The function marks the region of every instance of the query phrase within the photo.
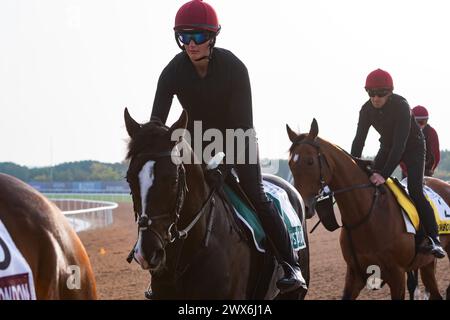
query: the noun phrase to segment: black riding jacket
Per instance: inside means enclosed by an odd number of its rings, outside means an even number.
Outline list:
[[[357,132],[352,145],[351,154],[360,158],[370,126],[373,126],[380,135],[380,148],[375,160],[373,171],[380,173],[384,178],[388,178],[393,172],[402,159],[406,157],[423,157],[424,151],[424,137],[411,112],[408,102],[402,97],[396,94],[392,94],[386,103],[382,108],[378,109],[374,107],[369,99],[361,108],[358,123]]]
[[[225,129],[236,129],[240,128],[246,130],[253,127],[251,91],[247,68],[232,52],[219,48],[213,48],[212,58],[209,62],[206,76],[202,79],[197,73],[187,54],[183,52],[176,55],[169,63],[162,72],[159,79],[154,101],[151,117],[157,117],[165,123],[168,116],[174,95],[176,95],[183,108],[188,112],[188,129],[193,139],[193,122],[201,120],[203,132],[210,128],[216,128],[225,133]]]

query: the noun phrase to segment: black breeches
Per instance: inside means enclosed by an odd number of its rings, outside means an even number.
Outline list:
[[[261,170],[258,153],[256,159],[256,164],[245,163],[247,164],[238,164],[234,165],[238,176],[240,185],[254,207],[265,231],[273,245],[272,247],[277,251],[275,253],[280,261],[285,261],[292,265],[296,263],[287,229],[273,202],[267,197],[263,187]]]
[[[433,210],[427,199],[425,197],[423,189],[424,166],[425,160],[425,150],[413,152],[413,156],[406,156],[403,160],[407,168],[408,176],[408,191],[416,206],[422,223],[426,233],[433,237],[438,235],[438,229]]]

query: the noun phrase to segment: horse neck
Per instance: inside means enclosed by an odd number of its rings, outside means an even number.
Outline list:
[[[186,181],[188,189],[186,196],[184,208],[189,211],[197,211],[207,198],[210,192],[210,188],[205,179],[202,166],[197,164],[191,164],[185,166],[186,170]]]
[[[333,177],[329,184],[331,189],[335,191],[357,185],[367,184],[370,182],[366,173],[356,164],[357,163],[341,150],[334,146],[331,145],[327,148],[330,150],[329,154],[332,160],[333,166]],[[365,188],[361,189],[356,189],[335,195],[336,200],[341,213],[342,219],[348,224],[354,224],[360,221],[371,209],[374,191],[373,188]]]
[[[196,216],[209,196],[210,189],[205,179],[201,165],[195,164],[185,165],[186,175],[186,182],[188,190],[185,197],[183,206],[180,215],[180,224],[179,228],[183,228],[190,224]],[[209,208],[207,204],[204,210],[206,210],[191,232],[192,233],[198,232],[200,234],[204,233],[206,226],[206,220]]]
[[[241,275],[245,278],[250,276],[245,267],[249,262],[250,256],[245,254],[245,248],[248,244],[239,237],[230,236],[230,215],[219,196],[215,196],[215,206],[211,208],[211,201],[206,205],[202,217],[192,229],[182,246],[179,257],[175,263],[182,267],[182,276],[187,283],[183,288],[184,293],[183,298],[190,297],[192,284],[196,290],[205,275],[210,276],[213,282],[218,283],[217,287],[205,287],[200,290],[204,296],[228,298],[245,298],[247,293],[247,286],[227,287],[231,278],[235,283]],[[181,214],[180,227],[186,227],[194,218],[208,198],[212,190],[205,181],[202,166],[192,164],[186,166],[186,180],[189,188]],[[212,230],[207,230],[211,218],[213,225]],[[242,271],[238,266],[244,266]],[[171,255],[172,259],[177,256]],[[227,273],[227,277],[222,276]]]

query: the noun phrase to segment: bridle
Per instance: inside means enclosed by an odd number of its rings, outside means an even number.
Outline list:
[[[319,213],[315,206],[322,201],[327,201],[331,204],[330,208],[331,214],[333,217],[331,226],[325,226],[329,231],[333,231],[341,227],[343,227],[347,232],[349,240],[351,253],[359,273],[362,279],[368,278],[367,276],[362,270],[357,257],[351,232],[362,225],[368,222],[373,212],[380,193],[379,187],[371,183],[354,185],[336,190],[332,190],[326,183],[324,179],[322,163],[325,163],[330,170],[330,167],[325,157],[321,151],[320,146],[317,142],[309,140],[304,140],[295,143],[296,145],[305,144],[312,146],[316,149],[319,166],[319,178],[320,188],[317,194],[314,198],[313,205],[313,210],[315,209]],[[342,226],[338,226],[335,216],[332,206],[333,206],[333,197],[334,195],[358,189],[363,189],[366,188],[373,188],[375,189],[371,206],[367,214],[358,221],[358,222],[351,224],[346,223],[342,217]],[[323,217],[322,215],[316,226],[312,229],[311,233],[321,221]],[[338,148],[352,158],[354,158],[344,150],[340,148]]]
[[[317,203],[324,200],[328,198],[332,198],[334,195],[351,191],[358,189],[371,188],[375,188],[374,202],[378,196],[379,192],[378,188],[370,182],[365,184],[359,184],[335,190],[332,190],[325,181],[323,173],[323,162],[329,169],[330,167],[325,157],[321,151],[320,145],[316,141],[305,140],[294,143],[297,145],[306,144],[312,146],[316,149],[317,153],[317,158],[319,166],[319,181],[320,187],[318,192],[314,198],[313,203],[313,210]],[[343,221],[343,227],[349,229],[354,229],[358,227],[367,221],[373,211],[374,204],[369,211],[359,222],[352,224],[348,224]],[[341,149],[345,153],[351,157],[348,153]]]
[[[142,212],[142,207],[139,214],[135,208],[135,214],[139,231],[144,231],[148,230],[154,234],[164,248],[165,246],[163,237],[151,227],[152,221],[163,219],[173,219],[172,223],[170,223],[167,233],[169,237],[168,243],[173,243],[177,240],[183,240],[187,238],[190,231],[200,219],[204,212],[206,207],[210,202],[214,202],[215,189],[211,190],[207,198],[190,223],[184,229],[179,230],[178,225],[180,218],[180,213],[183,207],[187,192],[189,191],[187,186],[185,166],[180,162],[177,166],[178,181],[177,186],[177,194],[174,209],[159,215],[149,217],[146,212]],[[139,163],[144,163],[152,160],[156,162],[158,159],[170,157],[181,157],[170,151],[154,153],[144,153],[140,154],[135,158],[130,161],[139,161]],[[134,246],[126,260],[131,263],[134,252]],[[129,173],[128,171],[127,176],[128,178]],[[132,166],[130,162],[130,168]]]

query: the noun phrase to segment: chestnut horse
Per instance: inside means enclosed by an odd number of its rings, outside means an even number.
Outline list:
[[[11,176],[0,173],[0,220],[5,226],[11,238],[31,269],[33,276],[36,299],[96,299],[96,285],[90,261],[83,245],[75,232],[58,208],[37,191],[23,182]],[[9,254],[15,253],[8,250]]]
[[[309,134],[297,134],[287,126],[288,135],[292,143],[290,150],[289,164],[296,187],[307,204],[311,204],[309,210],[315,210],[311,206],[319,195],[333,194],[338,205],[343,226],[340,236],[340,243],[343,256],[347,266],[343,299],[356,299],[369,278],[367,270],[380,270],[382,280],[389,285],[392,299],[405,299],[405,272],[420,268],[423,282],[429,291],[431,299],[442,299],[435,279],[435,257],[416,252],[415,235],[406,232],[401,210],[393,194],[383,186],[378,188],[370,184],[368,175],[359,165],[360,160],[354,158],[340,148],[318,137],[318,124],[314,118]],[[450,185],[437,179],[427,179],[427,184],[443,197],[446,202],[450,204]],[[448,255],[450,252],[449,235],[443,235],[440,240]],[[450,285],[447,289],[447,299],[450,299]],[[330,208],[328,216],[334,214]]]
[[[149,270],[152,278],[152,299],[254,299],[273,298],[302,299],[306,293],[302,288],[292,292],[277,296],[277,290],[270,291],[273,295],[267,296],[268,280],[272,275],[271,270],[262,275],[265,265],[273,266],[273,257],[258,252],[253,243],[233,216],[233,211],[223,197],[220,186],[213,187],[206,179],[204,167],[196,161],[195,154],[187,142],[183,140],[178,143],[171,140],[172,133],[179,129],[184,130],[187,124],[187,112],[183,111],[179,119],[170,128],[157,121],[152,121],[143,125],[138,124],[125,109],[125,123],[130,139],[128,157],[130,161],[127,177],[132,195],[136,220],[138,224],[138,240],[130,255],[129,263],[133,257],[144,270]],[[299,263],[306,281],[309,280],[309,258],[307,248],[300,250]],[[299,200],[291,204],[300,216],[300,221],[305,222]],[[182,145],[183,158],[190,161],[181,161],[179,155],[174,154],[174,150]],[[292,186],[292,191],[290,195],[300,195]],[[285,186],[289,187],[289,183],[285,182]]]

